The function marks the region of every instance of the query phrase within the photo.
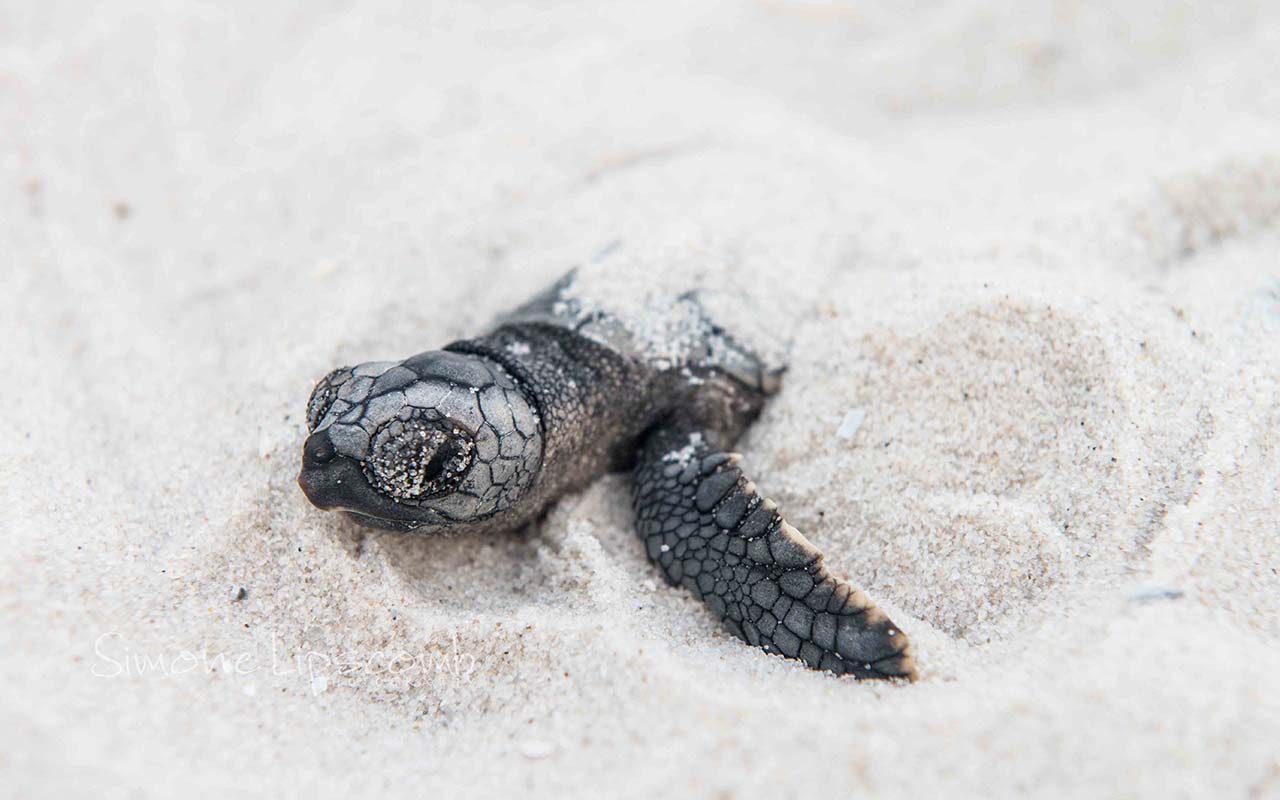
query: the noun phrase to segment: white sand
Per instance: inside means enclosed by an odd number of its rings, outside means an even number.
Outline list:
[[[15,796],[58,796],[89,785],[119,796],[438,796],[463,789],[540,798],[595,787],[637,796],[935,797],[947,794],[1280,797],[1280,26],[1275,3],[967,1],[894,4],[773,1],[750,4],[438,4],[412,14],[377,5],[269,13],[172,3],[95,10],[17,2],[0,11],[0,310],[7,426],[0,442],[6,552],[0,574],[0,788]],[[372,533],[310,508],[293,483],[311,382],[337,363],[406,356],[465,334],[611,243],[655,280],[693,284],[732,277],[794,328],[787,385],[743,443],[748,471],[841,571],[876,597],[915,640],[922,680],[906,687],[843,682],[739,645],[686,594],[662,585],[630,530],[625,477],[615,475],[560,503],[539,531],[447,541]],[[853,435],[835,435],[850,411],[866,413]]]

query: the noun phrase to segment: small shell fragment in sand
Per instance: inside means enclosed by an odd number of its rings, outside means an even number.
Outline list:
[[[866,410],[862,408],[851,408],[845,414],[836,432],[837,437],[844,440],[851,440],[854,436],[864,420],[866,415]]]
[[[533,760],[537,760],[546,758],[552,755],[557,749],[554,743],[541,740],[526,740],[520,744],[520,753],[526,758]]]
[[[1163,600],[1176,600],[1184,597],[1184,592],[1179,588],[1160,586],[1144,586],[1131,591],[1127,597],[1128,601],[1134,603],[1146,603]]]

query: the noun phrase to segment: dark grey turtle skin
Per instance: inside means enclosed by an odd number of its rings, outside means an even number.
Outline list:
[[[744,475],[730,447],[780,385],[780,374],[702,314],[696,293],[678,300],[691,318],[678,357],[647,351],[631,325],[616,316],[586,307],[572,293],[573,273],[498,323],[489,333],[397,362],[375,362],[334,370],[318,383],[309,402],[299,485],[315,507],[344,511],[358,523],[401,531],[456,533],[512,529],[535,520],[559,496],[581,488],[608,471],[630,469],[636,527],[648,554],[670,584],[688,587],[741,640],[816,668],[859,678],[915,678],[909,639],[866,595],[824,568],[821,554]]]

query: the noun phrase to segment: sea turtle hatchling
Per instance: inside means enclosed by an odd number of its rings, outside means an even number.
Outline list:
[[[861,678],[915,677],[908,639],[866,595],[826,570],[819,552],[744,475],[730,447],[780,385],[781,368],[716,323],[698,292],[680,295],[660,313],[629,316],[591,305],[576,291],[573,271],[550,289],[500,320],[489,333],[395,362],[374,362],[334,370],[319,382],[308,401],[300,486],[315,507],[342,510],[360,524],[423,533],[505,530],[533,521],[553,501],[611,470],[631,468],[636,528],[648,554],[670,584],[687,586],[739,639],[820,669]]]

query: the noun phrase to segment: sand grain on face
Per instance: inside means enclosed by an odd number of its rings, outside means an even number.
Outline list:
[[[74,796],[91,784],[126,796],[243,793],[242,775],[259,775],[264,794],[565,796],[597,784],[642,797],[679,789],[694,796],[1272,795],[1280,773],[1280,598],[1276,520],[1280,513],[1280,274],[1275,257],[1280,129],[1275,10],[1262,2],[1018,3],[982,0],[895,10],[864,3],[677,4],[471,7],[239,11],[199,6],[21,9],[1,36],[7,75],[0,107],[0,253],[8,432],[0,441],[7,555],[0,568],[2,755],[10,781],[34,796]],[[908,687],[854,685],[743,648],[652,569],[631,529],[626,477],[610,476],[554,507],[540,525],[504,536],[424,538],[369,531],[308,506],[294,482],[313,383],[335,365],[401,358],[475,332],[580,263],[584,299],[631,309],[648,346],[681,358],[680,333],[652,316],[700,284],[714,319],[788,366],[783,389],[740,445],[746,470],[839,572],[880,602],[915,643],[922,680]]]

